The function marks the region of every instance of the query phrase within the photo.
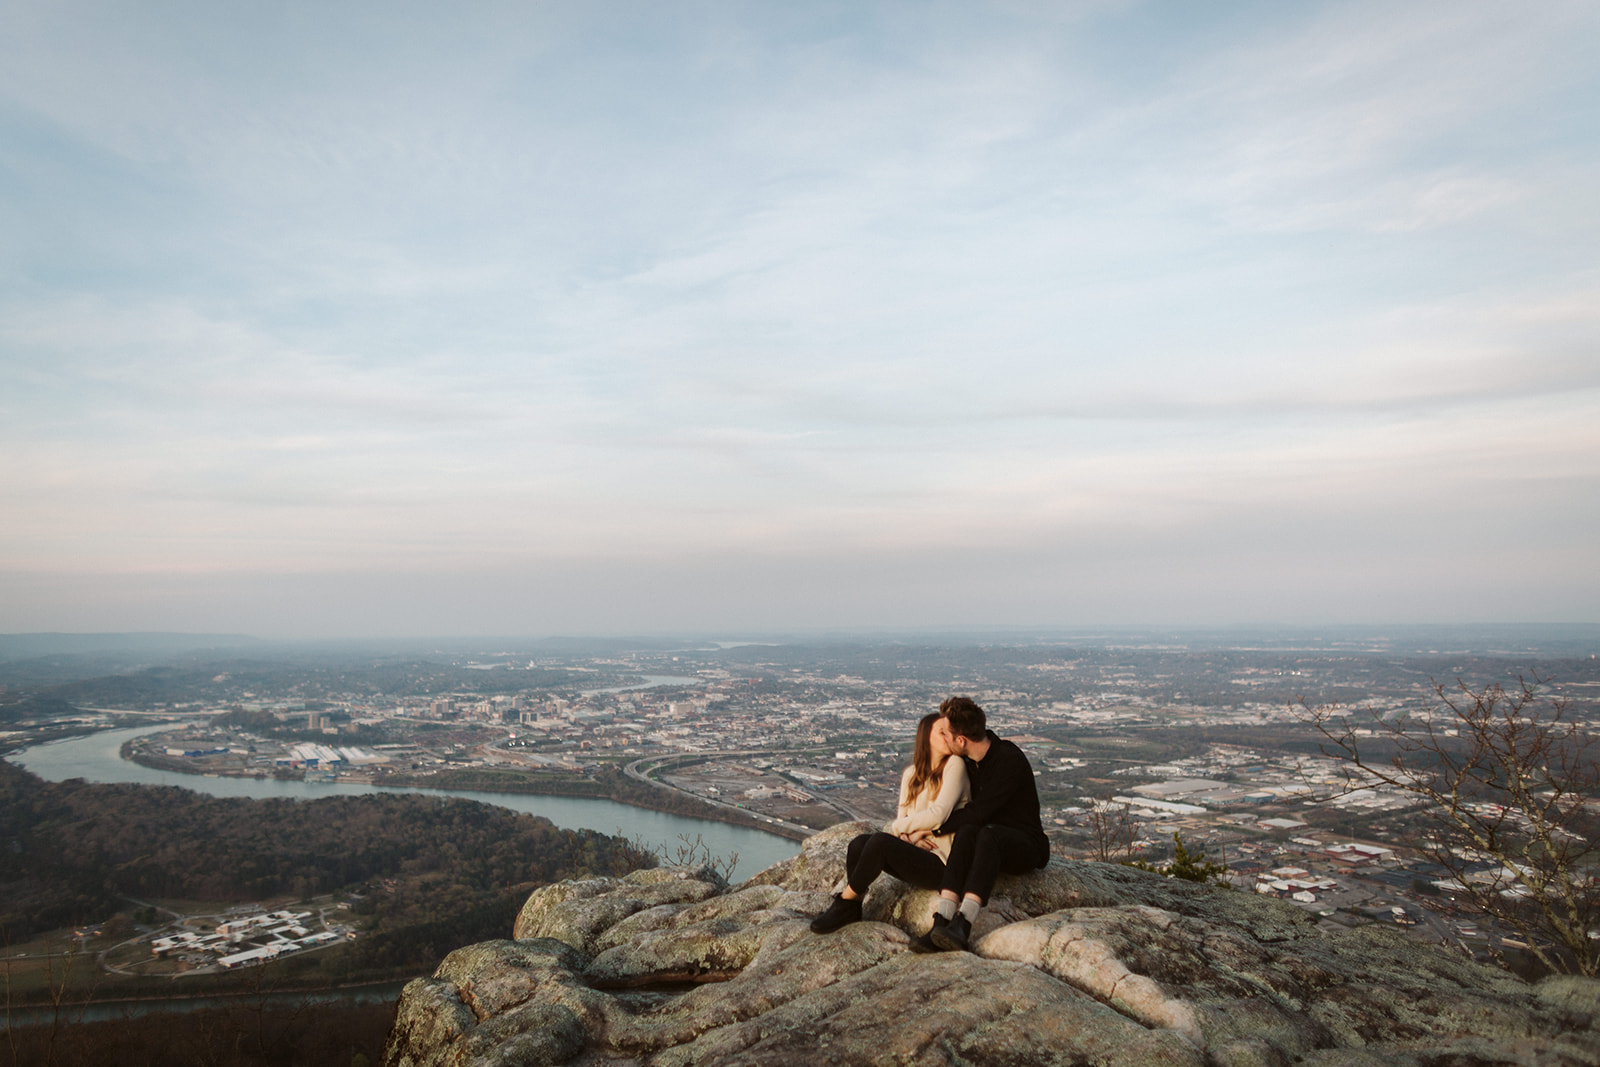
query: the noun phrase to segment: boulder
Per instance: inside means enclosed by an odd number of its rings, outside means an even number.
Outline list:
[[[725,890],[725,883],[705,869],[698,870],[653,868],[632,873],[620,879],[608,878],[564,882],[537,890],[527,899],[515,922],[512,936],[517,940],[551,937],[586,952],[593,950],[595,939],[620,921],[640,911],[656,907],[702,901]]]
[[[1389,1067],[1490,1064],[1600,1067],[1600,981],[1562,977],[1531,985],[1514,976],[1375,925],[1327,933],[1298,908],[1270,898],[1168,879],[1130,867],[1053,859],[1045,870],[1002,879],[975,926],[971,953],[913,954],[909,939],[928,928],[937,895],[882,877],[864,901],[864,921],[820,937],[807,927],[843,878],[845,848],[872,824],[847,822],[810,837],[797,854],[732,889],[711,870],[660,869],[545,886],[530,895],[515,923],[513,939],[462,948],[404,991],[385,1057],[388,1067],[640,1064],[705,1067],[809,1064],[1118,1065]]]

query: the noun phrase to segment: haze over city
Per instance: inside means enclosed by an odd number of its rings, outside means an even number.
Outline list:
[[[1551,3],[585,5],[15,4],[0,15],[0,632],[209,630],[267,637],[786,631],[839,627],[1600,622],[1600,123],[1600,8]]]

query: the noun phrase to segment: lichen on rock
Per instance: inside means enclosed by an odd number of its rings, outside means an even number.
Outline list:
[[[843,877],[845,846],[871,824],[847,822],[808,838],[798,854],[732,889],[712,871],[667,868],[545,886],[529,895],[509,940],[459,948],[429,977],[406,986],[385,1057],[387,1067],[642,1064],[699,1067],[811,1064],[1112,1065],[1399,1067],[1487,1064],[1600,1067],[1600,981],[1559,977],[1534,984],[1375,926],[1325,933],[1305,913],[1282,902],[1111,865],[1059,860],[1032,875],[1003,876],[974,929],[973,952],[915,955],[909,939],[928,928],[936,895],[883,876],[864,901],[864,921],[820,937],[807,927]]]

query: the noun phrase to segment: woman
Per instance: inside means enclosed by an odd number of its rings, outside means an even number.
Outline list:
[[[951,835],[937,836],[933,834],[971,795],[963,759],[951,758],[952,752],[943,733],[934,729],[940,715],[931,712],[919,721],[912,762],[902,775],[897,818],[884,831],[858,836],[848,845],[846,884],[827,909],[815,916],[810,927],[814,933],[828,933],[862,918],[862,899],[873,881],[883,870],[918,888],[938,889],[950,851]]]

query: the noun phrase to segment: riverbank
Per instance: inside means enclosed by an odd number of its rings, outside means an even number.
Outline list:
[[[424,775],[393,773],[382,776],[381,784],[363,780],[363,784],[380,784],[384,787],[608,800],[661,814],[695,818],[755,830],[792,841],[803,841],[809,833],[765,821],[759,816],[713,805],[665,784],[631,778],[614,767],[605,767],[594,777],[523,772],[503,769],[461,768]],[[121,758],[153,770],[196,776],[260,779],[262,775],[196,771],[188,761],[135,750],[131,739],[121,747]]]

